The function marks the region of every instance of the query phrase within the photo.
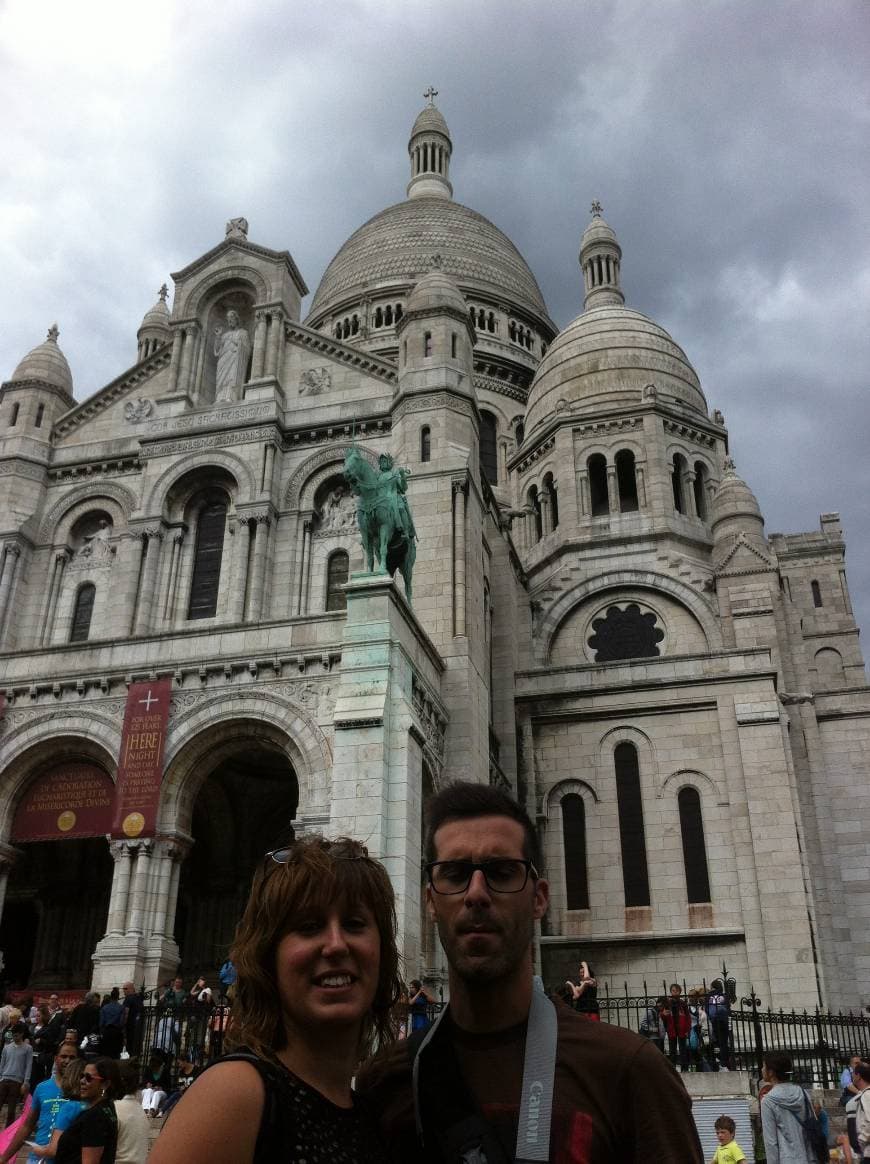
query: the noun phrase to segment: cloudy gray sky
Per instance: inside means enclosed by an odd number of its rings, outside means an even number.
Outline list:
[[[56,318],[81,399],[134,363],[137,326],[163,280],[222,239],[227,218],[246,214],[252,241],[291,251],[312,290],[341,242],[365,219],[405,195],[408,132],[430,82],[452,131],[454,196],[492,219],[517,243],[539,280],[554,320],[563,327],[582,306],[576,247],[594,196],[621,240],[626,300],[670,329],[697,368],[710,405],[724,411],[738,468],[758,494],[770,531],[817,529],[819,511],[840,509],[847,535],[850,584],[861,623],[870,628],[870,327],[870,230],[870,4],[865,0],[779,3],[775,0],[483,0],[302,2],[197,0],[78,0],[0,0],[0,92],[4,114],[0,208],[0,377],[5,379]]]

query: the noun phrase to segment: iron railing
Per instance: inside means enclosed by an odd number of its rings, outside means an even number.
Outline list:
[[[841,1071],[852,1055],[870,1055],[870,1017],[867,1013],[767,1010],[752,990],[748,996],[737,997],[732,979],[725,982],[731,1006],[727,1025],[727,1045],[717,1050],[708,1036],[695,1051],[686,1047],[686,1062],[697,1071],[726,1066],[730,1069],[747,1071],[756,1078],[761,1075],[763,1056],[769,1051],[785,1051],[792,1057],[796,1081],[807,1087],[838,1088]],[[136,1037],[128,1042],[127,1051],[138,1058],[144,1071],[154,1057],[165,1065],[174,1080],[178,1058],[188,1056],[200,1067],[223,1055],[225,1039],[232,1018],[229,1004],[204,1005],[192,1001],[179,1006],[165,1006],[152,995],[146,996]],[[599,1020],[643,1034],[679,1061],[681,1047],[669,1048],[668,1040],[655,1024],[643,1020],[657,1011],[660,1000],[669,998],[669,984],[664,983],[660,991],[651,991],[644,982],[642,994],[632,993],[626,983],[621,992],[612,992],[605,982],[598,987]],[[443,1004],[435,1001],[429,1007],[429,1020],[434,1020]],[[681,1000],[691,1002],[689,990],[684,983]],[[703,982],[700,997],[703,1002],[709,990]],[[559,989],[549,991],[555,998]]]

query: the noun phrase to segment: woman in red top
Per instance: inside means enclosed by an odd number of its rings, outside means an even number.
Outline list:
[[[666,1001],[660,1012],[668,1040],[668,1053],[672,1062],[676,1065],[678,1056],[681,1071],[686,1072],[689,1066],[688,1047],[688,1038],[692,1024],[689,1009],[685,1001],[681,998],[682,990],[676,982],[670,985],[670,996]]]

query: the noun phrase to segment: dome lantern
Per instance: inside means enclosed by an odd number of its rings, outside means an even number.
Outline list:
[[[451,199],[453,191],[449,178],[449,165],[452,152],[452,143],[446,122],[434,103],[437,90],[430,86],[423,95],[429,102],[416,119],[411,132],[408,148],[411,165],[411,178],[407,187],[408,198],[428,196]]]
[[[72,399],[73,385],[72,377],[68,363],[58,344],[59,329],[56,323],[49,328],[46,340],[32,350],[21,360],[11,377],[11,381],[37,381],[51,386],[66,394]]]
[[[169,324],[170,312],[167,304],[168,292],[167,286],[164,282],[159,291],[157,301],[152,308],[147,311],[137,332],[138,350],[137,359],[141,361],[149,356],[160,346],[167,342],[170,335]]]
[[[733,459],[729,455],[724,460],[722,478],[713,496],[711,519],[714,541],[717,547],[741,537],[760,548],[765,545],[764,532],[764,521],[757,499],[746,481],[737,473]]]
[[[592,220],[582,235],[579,258],[585,285],[585,311],[604,306],[624,304],[624,296],[621,289],[619,275],[622,252],[614,232],[604,219],[600,202],[596,200],[591,205]]]

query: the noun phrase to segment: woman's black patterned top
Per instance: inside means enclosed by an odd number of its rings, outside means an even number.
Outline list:
[[[240,1050],[219,1061],[248,1061],[257,1069],[264,1083],[265,1101],[254,1156],[254,1164],[352,1164],[387,1164],[388,1158],[376,1124],[363,1100],[354,1096],[354,1107],[346,1109],[337,1106],[282,1066],[261,1059],[249,1051]]]

